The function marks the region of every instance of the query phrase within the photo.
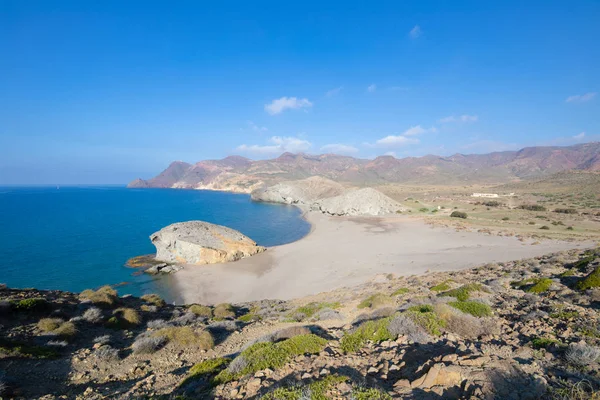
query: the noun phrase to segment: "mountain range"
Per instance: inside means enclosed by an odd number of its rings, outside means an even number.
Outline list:
[[[129,183],[129,188],[178,188],[223,190],[237,192],[250,192],[260,187],[286,180],[296,180],[316,175],[359,186],[390,183],[431,184],[449,184],[482,183],[498,184],[538,178],[559,172],[572,170],[589,171],[600,171],[600,141],[564,147],[529,147],[516,151],[507,151],[468,155],[458,154],[446,157],[431,155],[416,157],[396,158],[392,156],[380,156],[371,160],[333,154],[314,155],[285,153],[274,159],[254,161],[240,156],[230,156],[220,160],[206,160],[192,164],[176,160],[156,177],[147,180],[137,179]]]

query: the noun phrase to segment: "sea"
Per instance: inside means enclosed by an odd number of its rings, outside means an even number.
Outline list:
[[[157,293],[169,300],[177,298],[169,276],[151,276],[126,266],[127,259],[137,256],[155,253],[155,249],[148,238],[151,234],[172,223],[193,220],[200,220],[226,226],[238,230],[264,246],[276,246],[299,240],[311,230],[299,209],[293,206],[252,202],[249,195],[214,191],[171,189],[129,189],[122,186],[53,186],[49,187],[0,187],[0,282],[15,288],[56,289],[76,292],[105,285],[113,285],[122,294],[141,295],[147,293]]]

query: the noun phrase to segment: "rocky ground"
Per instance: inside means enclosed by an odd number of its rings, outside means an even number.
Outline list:
[[[470,399],[600,399],[600,312],[600,249],[562,252],[533,259],[486,265],[467,270],[402,277],[382,275],[359,287],[345,288],[289,302],[271,301],[209,307],[199,305],[171,306],[156,296],[120,297],[110,288],[73,293],[2,288],[0,294],[0,395],[7,398],[84,399],[116,398],[243,399]]]

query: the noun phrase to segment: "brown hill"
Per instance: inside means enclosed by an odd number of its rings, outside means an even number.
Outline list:
[[[198,188],[248,192],[262,184],[272,184],[286,180],[296,180],[314,176],[319,176],[356,185],[391,183],[452,184],[467,182],[472,183],[505,183],[548,176],[559,172],[572,170],[591,171],[600,171],[600,143],[596,142],[564,147],[530,147],[517,151],[496,152],[482,155],[469,155],[457,154],[447,157],[431,155],[398,159],[391,156],[382,156],[369,160],[331,154],[315,155],[285,153],[275,159],[254,161],[238,156],[232,156],[219,160],[207,160],[192,164],[179,161],[173,163],[157,177],[148,180],[136,179],[128,187],[155,187]]]

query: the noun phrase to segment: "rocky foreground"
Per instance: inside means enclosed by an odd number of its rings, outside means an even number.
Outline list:
[[[175,306],[166,304],[158,296],[120,297],[109,286],[79,294],[51,291],[0,289],[0,395],[8,398],[81,399],[119,398],[238,399],[562,399],[600,399],[600,249],[562,252],[532,259],[485,265],[468,270],[401,277],[382,275],[358,287],[341,289],[290,302],[264,301],[244,304],[196,305]]]

